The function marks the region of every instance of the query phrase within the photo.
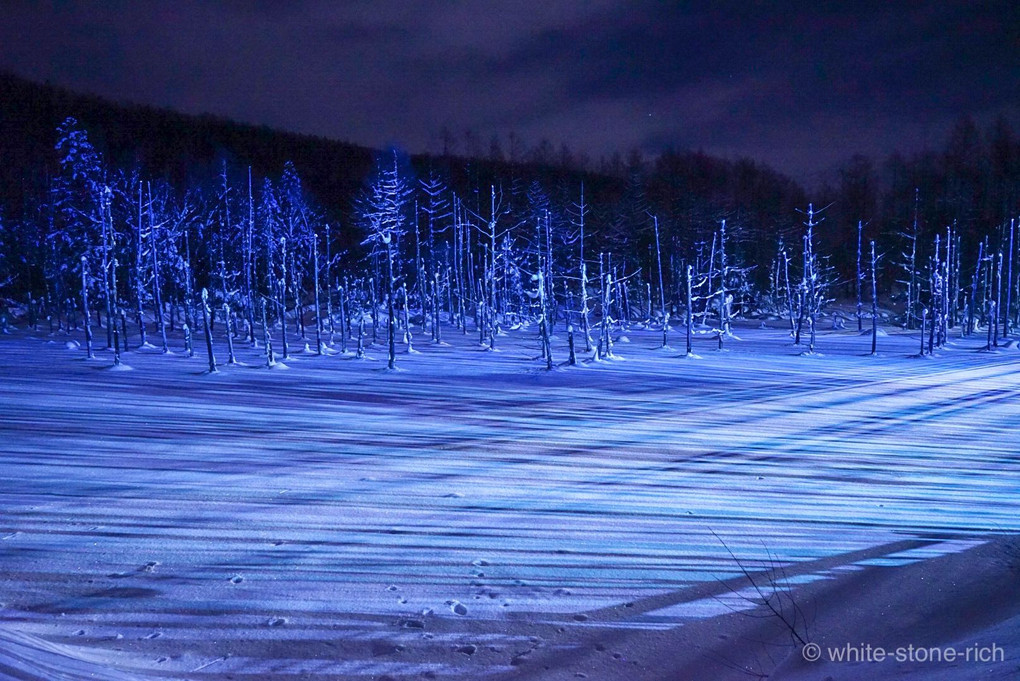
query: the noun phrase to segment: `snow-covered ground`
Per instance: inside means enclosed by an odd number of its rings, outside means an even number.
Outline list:
[[[721,353],[707,336],[696,340],[697,360],[659,348],[660,330],[631,330],[614,346],[618,359],[544,372],[534,330],[501,335],[494,353],[449,328],[440,347],[418,334],[415,353],[397,358],[402,371],[386,372],[382,345],[369,348],[370,359],[298,352],[281,372],[265,370],[259,353],[239,343],[239,365],[208,376],[201,338],[192,359],[147,348],[123,356],[132,371],[111,371],[108,351],[90,362],[68,337],[19,330],[0,341],[0,673],[16,678],[448,678],[579,673],[595,654],[626,678],[672,678],[659,660],[628,647],[585,649],[593,635],[662,636],[696,622],[752,608],[740,571],[783,566],[791,586],[965,551],[994,535],[1020,532],[1020,354],[1014,346],[984,353],[983,338],[957,339],[933,358],[917,358],[918,335],[891,331],[879,339],[880,357],[869,357],[870,338],[851,331],[824,331],[815,356],[802,356],[778,321],[772,329],[739,328]],[[557,362],[567,359],[561,328],[554,343]],[[223,339],[217,339],[218,360],[227,359]]]

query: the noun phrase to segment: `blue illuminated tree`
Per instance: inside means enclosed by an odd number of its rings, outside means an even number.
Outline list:
[[[112,192],[106,181],[106,175],[102,158],[89,141],[87,135],[75,118],[68,118],[57,128],[58,140],[55,147],[59,156],[60,172],[54,182],[54,198],[57,218],[53,224],[48,238],[57,250],[56,259],[62,263],[78,263],[82,254],[93,262],[100,261],[101,285],[104,296],[108,348],[112,346],[113,294],[110,287],[113,238],[112,210]]]
[[[371,246],[373,253],[382,253],[385,261],[385,285],[388,320],[387,325],[388,369],[395,369],[396,302],[395,297],[398,273],[396,265],[399,240],[406,230],[406,213],[411,189],[405,175],[401,170],[397,150],[391,150],[388,154],[380,157],[376,164],[374,176],[359,202],[358,211],[361,222],[368,235],[363,243]]]

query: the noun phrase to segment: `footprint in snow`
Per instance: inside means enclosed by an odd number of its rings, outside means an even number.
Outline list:
[[[468,645],[461,646],[456,649],[456,651],[467,656],[472,656],[477,650],[477,646],[470,644],[466,644]]]
[[[453,492],[455,493],[449,493],[444,495],[444,498],[463,498],[464,494]]]
[[[390,585],[386,587],[386,591],[394,592],[398,590],[398,587],[394,585]]]
[[[472,561],[471,565],[478,567],[483,567],[491,565],[488,560],[482,559],[479,559]]]
[[[456,600],[446,600],[446,605],[450,606],[451,611],[455,614],[462,616],[467,615],[468,611],[467,607],[463,604]]]
[[[284,625],[287,623],[287,619],[282,617],[274,617],[267,620],[267,625],[272,627],[276,627]]]
[[[243,582],[244,578],[240,575],[236,575],[229,579],[229,581],[233,584],[239,584]]]
[[[157,561],[150,561],[140,568],[141,571],[148,573],[154,572],[156,567],[161,564]]]

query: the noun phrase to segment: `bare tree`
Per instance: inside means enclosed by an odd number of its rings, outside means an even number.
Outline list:
[[[375,177],[361,203],[361,217],[368,234],[365,243],[382,252],[385,259],[386,276],[385,287],[388,316],[387,333],[388,355],[388,369],[395,369],[396,353],[396,319],[395,298],[396,284],[395,261],[397,254],[397,241],[404,234],[406,219],[405,210],[409,196],[409,189],[406,181],[400,171],[396,150],[392,154],[392,165],[379,160],[376,167]]]

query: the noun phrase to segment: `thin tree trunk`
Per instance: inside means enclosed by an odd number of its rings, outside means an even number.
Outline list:
[[[161,351],[166,355],[169,351],[164,316],[159,267],[158,244],[156,233],[157,226],[154,220],[152,204],[151,184],[147,183],[148,207],[150,226],[150,248],[151,252],[155,317],[159,328],[162,346]]]
[[[93,337],[90,320],[90,315],[88,293],[88,284],[89,276],[87,262],[87,257],[81,256],[82,278],[82,301],[84,320],[84,327],[86,343],[87,359],[94,359],[93,342]]]
[[[208,291],[203,287],[201,294],[202,311],[209,366],[209,372],[214,373],[218,371],[215,358],[213,351],[212,336],[209,317],[210,317],[208,301]]]
[[[347,290],[346,277],[345,284],[340,288],[338,297],[340,321],[341,343],[341,352],[345,355],[348,351],[348,339],[350,335],[350,322],[348,318],[348,313],[349,307],[347,299],[348,294]]]
[[[862,293],[862,287],[863,273],[861,268],[862,252],[862,238],[863,224],[859,219],[858,226],[857,252],[856,283],[856,293],[857,303],[856,307],[858,328],[858,332],[862,332],[862,318],[863,314]]]
[[[364,358],[364,315],[362,311],[359,316],[358,333],[356,357],[360,359]]]
[[[388,348],[388,368],[392,370],[395,369],[395,327],[396,323],[395,314],[394,295],[392,238],[386,243],[387,269],[387,290],[388,324],[387,334]]]
[[[238,363],[235,356],[230,322],[232,313],[229,304],[224,300],[223,307],[223,311],[224,313],[226,337],[228,349],[228,363],[234,365]]]
[[[693,269],[691,265],[687,263],[686,270],[686,325],[686,354],[688,357],[692,355],[692,330],[693,318],[692,295],[692,283]]]
[[[313,272],[314,280],[313,285],[314,291],[316,344],[317,343],[316,355],[322,355],[323,349],[323,343],[321,334],[323,325],[321,318],[321,310],[319,290],[319,268],[318,245],[318,239],[317,235],[313,235]]]
[[[1003,316],[1003,337],[1010,336],[1011,330],[1010,325],[1011,321],[1010,316],[1012,308],[1012,295],[1014,240],[1014,221],[1012,218],[1010,222],[1008,260],[1007,275],[1005,287],[1006,289],[1006,298]]]
[[[993,339],[993,346],[998,348],[999,328],[999,316],[1001,312],[1002,282],[1002,251],[996,252],[996,265],[993,274],[993,280],[995,287],[995,291],[994,308],[995,314],[990,318],[990,322],[994,328]]]
[[[663,281],[661,252],[659,230],[657,216],[653,218],[656,247],[656,251],[660,304],[660,308],[662,316],[662,348],[668,347],[668,325],[669,321],[665,303],[664,286]]]
[[[282,356],[284,360],[289,359],[289,347],[287,333],[286,313],[287,301],[287,289],[288,275],[286,241],[286,237],[281,237],[280,241],[282,254],[281,260],[282,276],[279,284],[281,297],[280,308],[280,318],[282,349]]]
[[[114,359],[114,366],[121,366],[120,333],[117,326],[118,317],[117,290],[116,273],[117,263],[116,256],[110,262],[111,269],[110,270],[112,300],[108,302],[108,330],[112,328]]]
[[[919,355],[923,357],[925,354],[925,342],[927,319],[927,307],[922,310],[922,320],[920,339],[920,350]]]
[[[413,346],[412,331],[410,325],[408,297],[406,286],[402,284],[401,289],[401,294],[403,306],[403,311],[404,339],[406,346],[406,351],[409,355],[414,352]]]
[[[332,291],[333,281],[331,274],[332,263],[331,262],[331,234],[330,225],[327,223],[325,227],[326,231],[326,238],[325,282],[327,314],[327,319],[329,326],[329,332],[330,336],[329,345],[333,346],[335,342],[335,324],[332,305],[333,295]]]
[[[871,292],[872,302],[872,340],[871,355],[877,354],[878,309],[877,300],[876,255],[875,250],[875,243],[873,239],[870,243],[871,249],[871,280],[872,288]]]
[[[143,310],[143,294],[144,286],[142,270],[143,271],[144,250],[142,238],[143,212],[143,203],[142,184],[139,180],[138,189],[138,217],[136,237],[135,284],[136,319],[139,329],[140,345],[145,346],[147,341]]]
[[[255,348],[256,344],[254,311],[253,270],[255,266],[255,261],[253,248],[254,216],[254,204],[252,186],[252,173],[250,165],[248,171],[249,212],[244,239],[245,256],[244,260],[245,274],[245,293],[246,299],[245,303],[248,326],[248,339],[251,348]]]
[[[263,331],[263,338],[266,363],[267,368],[271,368],[276,365],[272,344],[272,340],[268,325],[266,307],[266,300],[263,296],[261,300],[261,319]]]
[[[103,284],[107,339],[107,349],[113,345],[113,334],[115,330],[116,322],[112,320],[113,316],[113,302],[111,298],[110,283],[110,240],[112,228],[112,217],[110,209],[111,199],[111,191],[107,185],[102,191],[101,213],[102,231],[102,258]]]

